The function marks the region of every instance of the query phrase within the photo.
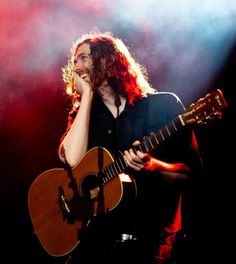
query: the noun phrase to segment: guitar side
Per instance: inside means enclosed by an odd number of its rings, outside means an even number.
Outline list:
[[[68,254],[77,246],[80,241],[81,236],[84,230],[93,216],[112,210],[120,203],[124,195],[124,184],[121,182],[120,177],[116,177],[100,188],[97,197],[93,198],[89,197],[86,193],[86,185],[97,178],[97,172],[114,160],[111,155],[105,148],[97,147],[88,151],[78,164],[70,170],[59,168],[48,170],[38,176],[31,185],[28,195],[28,207],[34,230],[42,246],[49,255],[56,256],[62,256]]]

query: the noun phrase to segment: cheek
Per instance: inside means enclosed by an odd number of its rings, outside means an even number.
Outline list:
[[[92,61],[87,61],[84,66],[88,69],[91,70],[93,68],[93,64]]]
[[[74,65],[74,69],[81,69],[82,67],[82,63],[81,62],[78,62]]]

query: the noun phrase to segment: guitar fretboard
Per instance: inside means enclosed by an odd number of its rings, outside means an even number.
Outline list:
[[[179,129],[185,125],[181,117],[181,115],[178,116],[178,117],[166,125],[161,128],[157,131],[150,134],[150,136],[146,136],[144,137],[142,142],[137,146],[133,147],[133,149],[136,153],[139,149],[142,153],[148,153],[154,150],[160,144],[166,140],[179,130]],[[123,157],[124,156],[121,156],[113,162],[103,168],[98,174],[98,175],[102,177],[98,180],[100,180],[102,185],[106,184],[108,182],[121,173],[123,173],[128,167]]]

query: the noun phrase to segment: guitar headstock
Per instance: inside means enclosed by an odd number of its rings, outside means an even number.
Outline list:
[[[227,106],[227,103],[225,99],[221,90],[217,89],[216,90],[212,92],[207,94],[202,98],[201,98],[195,103],[191,104],[189,108],[181,115],[182,121],[183,119],[184,124],[188,124],[195,123],[202,124],[206,123],[206,121],[213,118],[221,113],[220,110]]]

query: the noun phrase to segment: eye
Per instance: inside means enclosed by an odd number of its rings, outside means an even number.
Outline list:
[[[88,59],[89,58],[88,55],[82,55],[81,58],[82,61],[84,61]]]
[[[74,65],[75,64],[79,62],[85,62],[90,58],[90,54],[82,53],[84,54],[80,54],[74,61]]]

